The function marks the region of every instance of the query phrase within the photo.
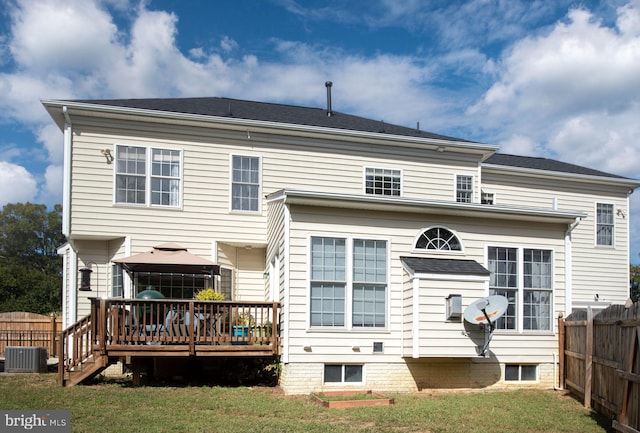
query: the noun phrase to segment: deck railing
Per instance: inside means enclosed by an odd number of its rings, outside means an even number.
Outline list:
[[[59,334],[58,347],[60,384],[65,384],[74,372],[81,381],[83,371],[90,373],[119,359],[132,359],[138,357],[173,356],[267,356],[279,354],[279,335],[278,330],[279,302],[252,302],[206,301],[171,299],[161,300],[122,299],[93,299],[91,301],[91,311],[89,315]]]
[[[103,326],[105,330],[97,329],[97,336],[104,336],[104,346],[151,344],[187,344],[191,346],[236,345],[249,345],[254,346],[277,345],[278,303],[252,302],[178,300],[98,299],[92,301],[103,306],[97,309],[104,313],[104,319],[95,321]],[[103,346],[102,342],[98,340],[98,345]]]

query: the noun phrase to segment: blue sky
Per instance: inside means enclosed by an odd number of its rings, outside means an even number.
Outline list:
[[[325,80],[333,81],[333,109],[408,126],[419,125],[424,130],[502,146],[501,152],[549,157],[639,179],[640,143],[640,0],[575,1],[571,0],[433,0],[304,1],[300,0],[147,0],[0,0],[0,183],[0,204],[29,201],[50,204],[61,202],[62,137],[40,104],[40,99],[217,96],[322,107],[325,103]],[[640,263],[640,190],[632,195],[631,262]]]

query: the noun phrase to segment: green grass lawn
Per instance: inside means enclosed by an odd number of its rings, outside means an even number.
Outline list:
[[[220,432],[228,433],[245,432],[314,432],[346,432],[483,433],[505,433],[509,432],[544,433],[562,432],[581,433],[600,433],[609,431],[610,420],[599,418],[563,392],[531,390],[526,391],[462,393],[455,394],[429,395],[425,393],[388,395],[395,398],[396,405],[347,409],[329,409],[320,407],[308,396],[286,396],[277,388],[258,387],[158,386],[131,387],[129,383],[107,382],[64,388],[55,385],[55,374],[37,375],[13,375],[0,377],[0,408],[41,410],[52,409],[70,409],[72,432],[169,432],[173,433]]]

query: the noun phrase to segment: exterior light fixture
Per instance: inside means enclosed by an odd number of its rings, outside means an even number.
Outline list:
[[[91,291],[91,273],[93,272],[91,268],[87,267],[79,269],[79,271],[81,275],[81,279],[80,286],[78,290],[81,291]]]
[[[88,261],[90,262],[85,262],[85,266],[79,270],[80,274],[81,274],[79,291],[87,292],[92,291],[91,284],[91,275],[93,271],[92,267],[95,266],[96,268],[96,272],[98,272],[98,265],[92,261]],[[96,284],[96,291],[98,290],[98,286]],[[97,274],[97,278],[99,279],[99,274]]]
[[[111,150],[109,149],[101,149],[100,151],[103,156],[105,156],[107,164],[111,164],[113,162],[114,158],[111,153]]]

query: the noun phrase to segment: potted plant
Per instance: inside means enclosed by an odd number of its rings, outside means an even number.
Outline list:
[[[254,318],[248,313],[244,312],[239,312],[236,317],[234,323],[235,323],[232,327],[233,337],[239,337],[244,338],[249,336],[249,329],[254,326],[255,322]],[[241,345],[246,345],[248,341],[233,341],[232,344]]]
[[[196,300],[205,301],[220,301],[226,299],[223,293],[217,292],[212,288],[207,288],[209,289],[204,289],[196,293],[195,298]]]

